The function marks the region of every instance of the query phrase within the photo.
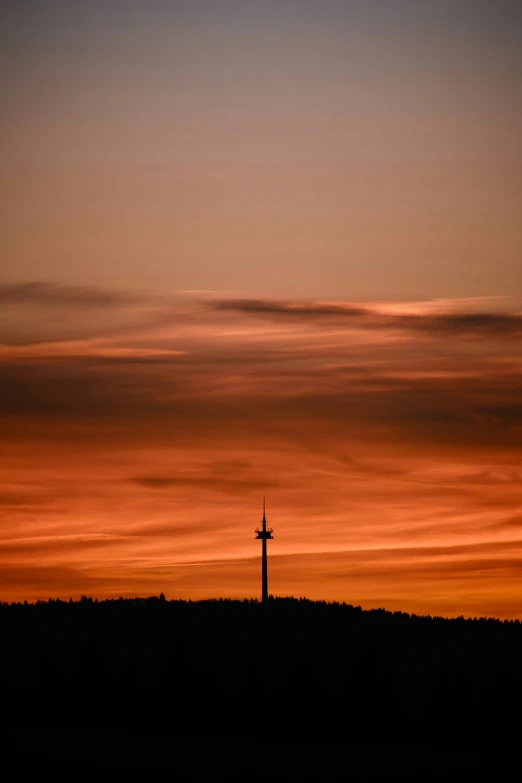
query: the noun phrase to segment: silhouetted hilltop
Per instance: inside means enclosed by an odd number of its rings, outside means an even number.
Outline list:
[[[0,668],[3,705],[14,726],[33,727],[51,722],[57,728],[109,730],[115,726],[145,733],[174,732],[178,738],[250,738],[265,725],[275,735],[289,739],[337,740],[364,746],[395,746],[399,743],[420,746],[454,747],[464,742],[506,742],[519,729],[517,715],[522,696],[522,627],[519,621],[431,617],[290,598],[271,599],[266,606],[252,600],[168,601],[161,597],[135,599],[60,601],[0,605]]]

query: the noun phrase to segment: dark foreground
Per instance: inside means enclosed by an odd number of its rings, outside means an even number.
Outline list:
[[[403,775],[431,779],[451,771],[462,776],[483,772],[486,765],[505,763],[520,741],[522,693],[522,627],[519,621],[503,623],[495,620],[445,620],[292,599],[276,599],[263,606],[256,602],[216,601],[189,603],[154,598],[133,600],[62,602],[0,606],[0,659],[2,710],[10,758],[20,765],[31,762],[69,768],[81,759],[82,767],[172,769],[186,775],[211,770],[248,777],[302,774],[334,776],[340,763],[346,779],[384,778]]]

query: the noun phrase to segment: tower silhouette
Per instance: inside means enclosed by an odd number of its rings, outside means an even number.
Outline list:
[[[265,512],[265,497],[263,497],[263,512],[262,527],[256,529],[256,539],[262,539],[262,603],[268,602],[268,583],[267,560],[267,539],[273,539],[272,528],[267,528]]]

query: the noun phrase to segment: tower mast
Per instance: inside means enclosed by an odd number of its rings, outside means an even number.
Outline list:
[[[267,528],[265,509],[265,498],[263,495],[263,512],[262,527],[256,529],[256,539],[262,539],[262,603],[266,603],[268,600],[268,582],[267,559],[267,539],[273,539],[273,532],[272,528]]]

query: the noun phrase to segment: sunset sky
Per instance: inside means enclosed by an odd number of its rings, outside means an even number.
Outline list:
[[[260,596],[260,542],[255,539],[265,493],[274,539],[269,545],[269,592],[448,616],[522,617],[522,3],[514,0],[104,0],[4,0],[0,5],[1,178],[0,243],[0,600],[159,595],[174,599]]]

